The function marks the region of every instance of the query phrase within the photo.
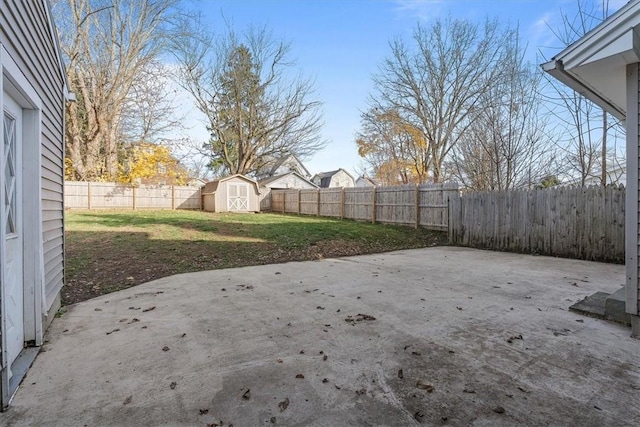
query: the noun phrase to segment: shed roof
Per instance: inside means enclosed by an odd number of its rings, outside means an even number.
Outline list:
[[[203,191],[207,193],[212,193],[216,192],[220,184],[235,178],[239,178],[246,181],[254,186],[257,193],[259,193],[259,187],[256,181],[241,174],[236,174],[229,176],[225,177],[206,183],[203,188]]]
[[[626,115],[626,65],[640,61],[640,0],[633,0],[625,5],[599,25],[559,53],[548,62],[542,65],[543,70],[595,103],[619,119],[624,119]]]

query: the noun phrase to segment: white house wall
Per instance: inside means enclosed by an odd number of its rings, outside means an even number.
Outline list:
[[[4,1],[0,3],[0,42],[28,80],[32,84],[42,103],[41,148],[41,179],[42,225],[44,246],[45,292],[46,298],[45,303],[47,310],[53,305],[63,284],[63,179],[64,149],[63,145],[64,97],[64,78],[60,68],[56,48],[49,25],[48,11],[44,1],[28,0],[30,1]]]
[[[293,174],[289,174],[266,185],[267,187],[281,189],[285,188],[304,189],[312,189],[316,188],[315,186]]]
[[[640,266],[638,260],[638,255],[640,251],[640,244],[639,233],[640,207],[639,180],[640,172],[639,168],[640,126],[640,64],[636,63],[627,66],[627,118],[626,122],[627,148],[627,186],[625,212],[625,233],[626,237],[625,248],[626,282],[626,312],[635,316],[639,315],[640,275]],[[634,331],[637,335],[640,331]]]
[[[354,187],[355,183],[352,177],[348,175],[345,171],[340,170],[333,175],[330,183],[330,187]]]

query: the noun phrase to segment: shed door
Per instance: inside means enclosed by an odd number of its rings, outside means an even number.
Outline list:
[[[24,348],[24,296],[23,263],[22,205],[22,161],[21,157],[22,141],[22,109],[4,92],[2,160],[2,201],[4,205],[2,223],[5,233],[5,258],[3,262],[4,274],[3,291],[5,298],[4,308],[7,358],[7,365],[10,369],[11,364]]]
[[[248,211],[249,188],[248,184],[240,183],[227,183],[228,201],[228,211]]]

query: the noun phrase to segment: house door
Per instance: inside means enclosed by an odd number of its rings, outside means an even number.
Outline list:
[[[248,200],[249,188],[247,184],[232,183],[228,183],[227,189],[228,193],[228,211],[248,211]]]
[[[10,366],[24,348],[24,292],[23,269],[22,198],[22,109],[5,91],[4,96],[3,121],[3,134],[1,171],[3,214],[1,225],[4,229],[5,258],[3,262],[4,273],[2,285],[5,299],[4,307],[8,377],[11,377]]]

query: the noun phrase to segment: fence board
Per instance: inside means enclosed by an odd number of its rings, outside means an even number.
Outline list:
[[[136,187],[123,184],[108,182],[77,182],[67,181],[64,186],[65,196],[65,209],[72,209],[193,209],[201,209],[201,198],[200,189],[196,187],[178,186],[164,186],[160,187],[144,185]]]
[[[458,184],[453,184],[425,184],[420,186],[410,185],[391,187],[371,187],[333,188],[302,190],[272,190],[269,197],[271,209],[274,212],[314,215],[393,224],[418,225],[437,230],[448,230],[448,199],[452,196],[458,197]]]
[[[551,189],[482,193],[471,193],[449,198],[449,239],[451,244],[496,250],[549,255],[610,262],[624,262],[624,227],[625,191],[624,187],[603,187],[578,188],[560,187]]]

